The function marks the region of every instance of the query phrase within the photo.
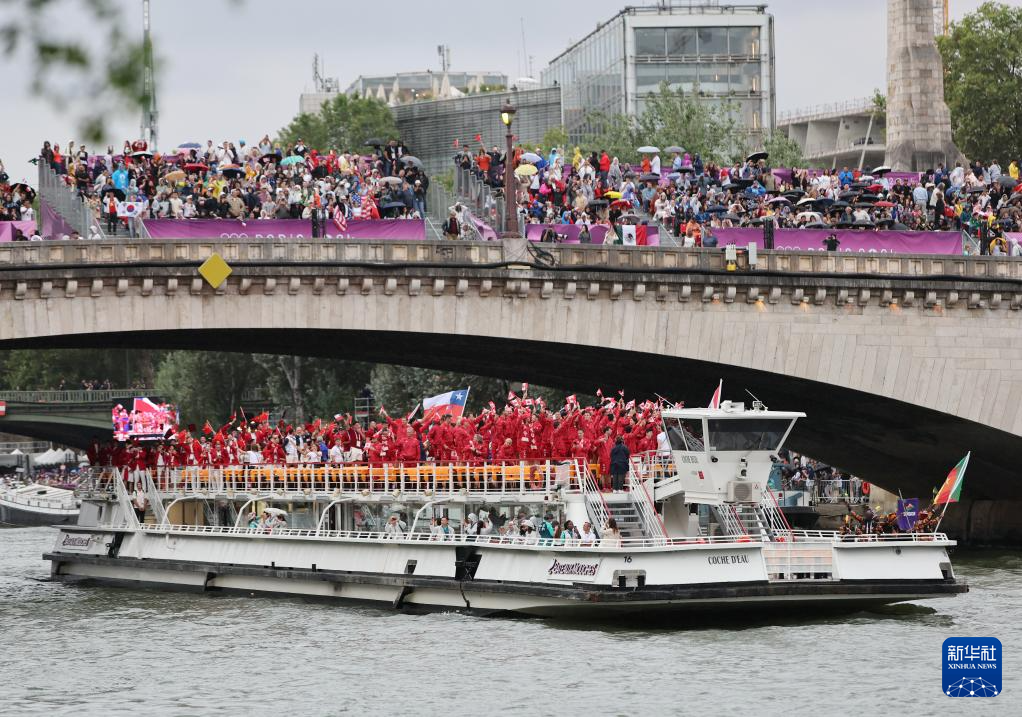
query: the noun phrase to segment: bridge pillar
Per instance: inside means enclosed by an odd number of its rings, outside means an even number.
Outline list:
[[[1022,545],[1022,500],[976,500],[966,499],[948,507],[947,514],[941,525],[941,530],[964,545],[978,546],[983,545],[1014,546]]]

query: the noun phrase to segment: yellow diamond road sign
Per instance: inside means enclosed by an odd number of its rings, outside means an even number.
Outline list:
[[[218,288],[227,278],[233,271],[219,254],[214,253],[200,266],[198,270],[200,274],[210,285],[214,289]]]

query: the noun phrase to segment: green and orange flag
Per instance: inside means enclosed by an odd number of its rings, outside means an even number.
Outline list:
[[[951,503],[959,501],[960,496],[965,473],[971,453],[970,451],[949,473],[943,485],[938,492],[934,500],[935,505]]]

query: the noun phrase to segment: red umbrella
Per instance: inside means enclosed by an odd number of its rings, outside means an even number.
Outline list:
[[[883,187],[881,184],[875,183],[868,186],[867,189],[871,192],[876,193],[882,191]]]
[[[207,165],[203,163],[188,163],[184,165],[184,169],[188,171],[205,171],[209,169]]]
[[[887,208],[891,208],[895,206],[894,203],[887,201],[879,201],[872,205],[876,207]]]
[[[609,206],[610,209],[630,209],[632,206],[631,202],[623,199],[618,199],[611,203]]]

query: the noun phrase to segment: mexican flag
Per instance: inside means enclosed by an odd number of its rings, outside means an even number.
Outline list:
[[[949,473],[943,485],[937,494],[934,500],[935,505],[951,503],[959,501],[960,496],[965,473],[971,453],[970,451]]]

